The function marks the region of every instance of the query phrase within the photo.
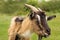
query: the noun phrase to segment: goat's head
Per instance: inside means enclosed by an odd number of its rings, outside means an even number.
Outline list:
[[[44,35],[42,36],[46,37],[50,35],[51,34],[51,30],[48,25],[47,22],[48,20],[52,20],[51,19],[56,17],[56,15],[53,15],[49,17],[46,16],[45,12],[40,9],[41,8],[38,9],[31,5],[25,4],[25,6],[30,8],[32,11],[32,13],[28,15],[32,16],[30,18],[32,19],[37,18],[39,20],[37,22],[41,30],[44,31]],[[32,14],[34,15],[31,15]]]

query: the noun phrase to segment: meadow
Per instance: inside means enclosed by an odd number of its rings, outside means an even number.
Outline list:
[[[45,38],[42,39],[45,40],[60,40],[60,14],[58,13],[47,13],[47,15],[51,15],[55,14],[56,16],[56,18],[50,21],[48,21],[48,24],[51,29],[51,35],[49,37]],[[8,30],[11,19],[13,16],[10,15],[0,14],[0,40],[8,40]],[[37,40],[37,35],[35,34],[33,34],[31,38],[31,40]]]

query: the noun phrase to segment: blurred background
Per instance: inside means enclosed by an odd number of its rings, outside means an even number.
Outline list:
[[[58,16],[54,19],[50,21],[48,21],[48,23],[51,29],[51,35],[47,38],[43,38],[43,40],[60,40],[60,0],[0,0],[0,40],[8,40],[8,33],[7,33],[11,19],[12,17],[17,15],[18,16],[22,16],[23,14],[23,16],[27,15],[30,11],[29,9],[24,6],[24,4],[27,4],[25,3],[30,4],[38,8],[40,8],[44,11],[45,11],[47,16],[51,15],[55,15]],[[35,34],[33,34],[31,38],[31,40],[37,40],[37,35]]]

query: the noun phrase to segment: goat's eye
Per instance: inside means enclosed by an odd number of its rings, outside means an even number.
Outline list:
[[[44,16],[43,14],[42,18],[46,17]]]
[[[40,15],[42,18],[45,18],[46,15],[43,13]]]
[[[43,16],[42,14],[41,18],[45,18],[44,14]]]

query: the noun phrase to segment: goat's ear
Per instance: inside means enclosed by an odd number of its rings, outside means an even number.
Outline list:
[[[35,17],[35,13],[30,13],[29,17],[30,15],[30,19],[33,19]]]
[[[45,19],[47,19],[47,21],[52,20],[54,18],[56,18],[56,15],[51,15],[53,16],[49,16]]]

